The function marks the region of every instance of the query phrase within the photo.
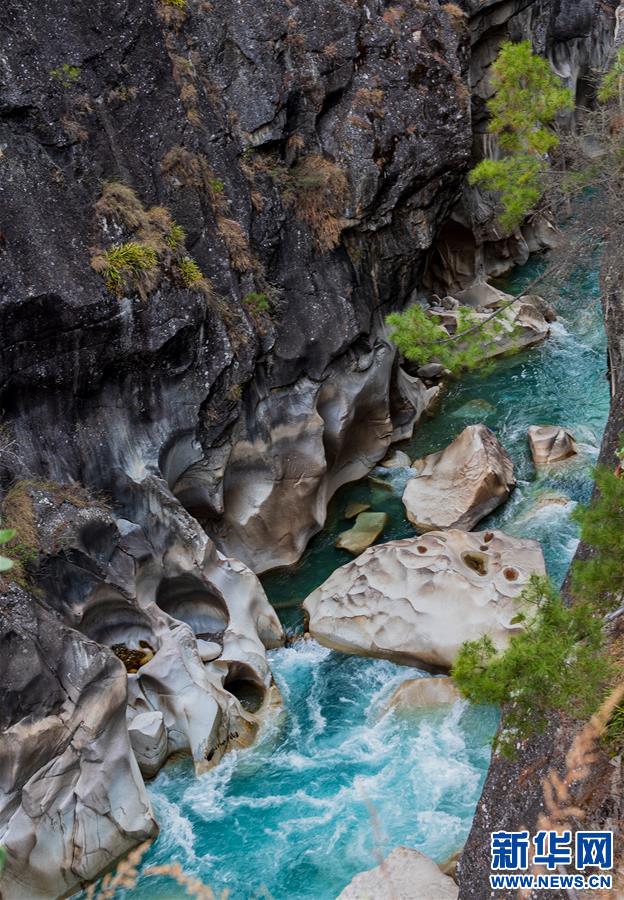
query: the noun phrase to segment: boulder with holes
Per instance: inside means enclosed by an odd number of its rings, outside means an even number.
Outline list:
[[[420,537],[389,542],[370,548],[355,560],[338,569],[304,601],[311,635],[324,645],[343,652],[386,658],[398,663],[445,670],[451,667],[463,642],[488,634],[498,648],[503,648],[520,627],[516,618],[520,612],[528,614],[520,597],[532,574],[545,574],[544,558],[538,542],[509,536],[499,531],[469,533],[454,529],[442,532],[428,532]]]
[[[408,481],[403,496],[403,502],[408,518],[419,531],[443,528],[458,528],[470,530],[483,518],[505,501],[516,484],[512,460],[491,430],[482,424],[469,426],[446,448],[414,462],[415,476]]]

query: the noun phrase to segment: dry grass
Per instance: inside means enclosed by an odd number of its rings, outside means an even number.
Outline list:
[[[117,221],[130,229],[137,229],[145,223],[145,209],[134,191],[129,187],[119,182],[108,182],[103,185],[102,194],[95,206],[96,215]]]
[[[89,136],[88,132],[80,123],[68,116],[65,116],[60,120],[64,131],[68,138],[73,142],[83,142],[87,141]]]
[[[241,273],[247,272],[252,268],[253,262],[247,237],[239,223],[230,218],[220,217],[217,221],[217,227],[227,247],[232,267],[237,271]]]
[[[356,93],[354,99],[354,107],[365,110],[379,117],[383,116],[385,111],[384,106],[385,95],[383,90],[379,88],[370,88],[362,87]]]
[[[175,863],[149,867],[140,874],[139,867],[143,858],[153,842],[149,840],[142,843],[129,853],[127,857],[118,864],[114,871],[109,873],[103,877],[99,884],[91,884],[86,888],[85,893],[87,900],[114,900],[119,891],[131,891],[144,879],[157,876],[170,878],[185,889],[187,896],[202,900],[227,900],[228,892],[224,891],[218,898],[210,888],[198,879],[185,873],[180,864]]]
[[[461,20],[465,19],[465,14],[463,10],[456,4],[451,2],[444,4],[441,8],[445,13],[451,17],[456,19]]]
[[[185,22],[186,16],[186,2],[178,3],[173,3],[168,0],[157,0],[156,7],[157,14],[159,18],[168,29],[179,30]]]
[[[322,52],[324,56],[328,59],[335,59],[338,55],[338,47],[337,42],[333,41],[325,46]]]
[[[397,29],[400,23],[405,16],[405,10],[399,6],[393,6],[384,11],[382,17],[383,21],[393,29]]]
[[[152,249],[160,256],[166,256],[169,248],[167,239],[175,224],[168,210],[160,205],[145,209],[133,188],[118,182],[107,182],[103,187],[101,196],[95,206],[96,214],[131,231],[139,243]]]
[[[127,85],[121,84],[109,91],[106,98],[108,103],[121,102],[128,102],[136,99],[138,92],[137,88],[132,85]]]
[[[295,207],[296,213],[309,227],[316,245],[321,252],[327,252],[338,246],[344,225],[344,211],[349,199],[349,187],[346,175],[338,164],[318,154],[310,154],[302,159],[293,170],[285,190],[286,200]]]
[[[289,150],[296,151],[303,150],[305,146],[305,139],[303,135],[299,132],[295,132],[290,135],[287,141],[287,146]]]
[[[110,182],[104,185],[102,194],[95,206],[96,214],[130,232],[133,240],[94,252],[91,258],[91,267],[104,278],[108,288],[121,296],[129,289],[135,290],[144,301],[157,288],[163,275],[167,275],[185,287],[199,291],[208,299],[212,299],[213,291],[210,280],[204,277],[194,261],[186,255],[184,244],[185,236],[184,229],[177,225],[165,207],[157,206],[146,209],[132,188],[117,182]],[[175,148],[163,171],[171,173],[186,160],[192,177],[197,177],[203,183],[201,167],[190,153],[186,159],[183,148]],[[128,262],[124,261],[127,254],[131,255]]]
[[[198,97],[197,90],[193,84],[187,81],[182,87],[180,91],[180,98],[183,104],[186,107],[195,105]]]
[[[581,821],[587,818],[587,813],[574,801],[573,788],[586,780],[592,775],[592,767],[598,759],[599,743],[615,710],[621,703],[624,697],[624,682],[614,688],[598,710],[575,737],[565,760],[566,768],[562,777],[553,769],[548,774],[542,784],[545,812],[538,817],[536,830],[558,831],[574,830],[574,820]],[[527,897],[531,893],[520,889],[519,897]],[[533,874],[539,874],[541,867],[533,867]]]
[[[29,569],[35,566],[42,549],[37,522],[33,492],[40,491],[48,495],[57,508],[66,502],[78,509],[84,509],[96,506],[106,507],[105,502],[91,496],[81,485],[63,484],[25,479],[15,482],[5,495],[0,518],[3,528],[15,529],[16,536],[6,544],[7,554],[14,562],[14,566],[4,577],[0,577],[0,590],[12,581],[27,587],[29,582]]]
[[[215,215],[224,215],[230,206],[224,191],[224,184],[216,177],[205,156],[193,153],[180,145],[175,145],[165,156],[161,165],[161,172],[170,180],[177,180],[181,185],[194,187],[196,190],[204,192],[208,199]]]
[[[358,115],[354,114],[350,114],[348,117],[348,122],[352,125],[362,130],[369,130],[373,127],[371,122]]]
[[[253,207],[256,212],[261,212],[265,205],[265,200],[263,196],[260,192],[256,190],[252,190],[250,196],[251,202]]]

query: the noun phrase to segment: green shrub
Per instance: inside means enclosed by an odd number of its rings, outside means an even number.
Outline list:
[[[198,284],[204,277],[202,271],[194,260],[190,256],[185,256],[176,263],[179,270],[182,281],[186,287],[191,287]]]
[[[453,667],[452,675],[462,694],[476,704],[506,704],[504,727],[498,738],[498,744],[505,755],[513,755],[518,740],[527,738],[543,729],[551,712],[557,710],[579,719],[589,717],[599,706],[613,666],[604,651],[603,624],[590,604],[576,604],[568,607],[546,578],[535,576],[520,598],[529,612],[526,619],[521,613],[515,621],[527,621],[525,630],[512,638],[506,650],[498,652],[488,636],[464,644]]]
[[[597,95],[599,101],[604,104],[619,98],[621,105],[624,92],[624,47],[621,47],[618,51],[614,62],[612,66],[603,78],[599,89]]]
[[[270,301],[267,293],[250,292],[243,298],[243,302],[255,313],[268,312],[270,309]]]
[[[497,59],[492,66],[492,85],[495,95],[487,102],[491,117],[488,132],[497,136],[500,147],[508,155],[496,160],[487,159],[478,164],[470,175],[470,183],[499,193],[502,207],[501,224],[508,233],[519,225],[543,195],[545,187],[544,178],[547,168],[546,155],[558,145],[559,139],[550,126],[560,111],[573,108],[574,100],[571,91],[562,86],[560,79],[553,73],[547,60],[534,54],[529,40],[515,44],[510,42],[503,43]]]
[[[174,251],[179,249],[184,245],[186,238],[186,233],[183,227],[174,222],[168,234],[166,235],[165,240],[168,246]]]
[[[624,479],[605,466],[598,466],[594,474],[598,492],[594,500],[589,506],[577,507],[573,516],[581,527],[581,538],[593,551],[588,559],[575,561],[572,570],[572,588],[576,596],[596,605],[604,613],[624,603]]]
[[[129,282],[133,287],[138,287],[138,281],[144,273],[151,273],[157,268],[158,262],[157,254],[152,248],[134,241],[130,241],[122,244],[115,244],[102,253],[92,259],[92,266],[102,274],[107,289],[119,295],[123,294]]]
[[[166,5],[182,10],[186,9],[187,4],[187,0],[162,0]]]
[[[439,317],[431,315],[417,303],[402,312],[389,314],[386,318],[386,323],[389,327],[389,337],[406,359],[419,366],[435,360],[455,374],[463,369],[472,369],[484,362],[493,348],[497,337],[502,331],[502,325],[494,319],[482,324],[470,307],[459,307],[458,312],[456,333],[451,337],[442,325]]]
[[[66,63],[59,67],[51,70],[50,75],[60,83],[65,88],[70,88],[77,82],[80,76],[81,70],[79,67],[70,65]]]

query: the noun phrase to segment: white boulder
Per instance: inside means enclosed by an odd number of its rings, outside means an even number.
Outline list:
[[[518,598],[533,573],[545,574],[544,558],[538,542],[508,536],[498,531],[471,533],[457,530],[430,532],[417,538],[394,541],[372,547],[356,559],[338,569],[304,601],[311,635],[325,646],[347,653],[386,658],[402,664],[450,668],[464,642],[489,634],[497,648],[503,648],[520,627],[512,622],[523,608]]]
[[[516,484],[512,460],[492,432],[484,424],[470,425],[445,449],[414,462],[416,476],[408,481],[402,498],[408,519],[421,531],[444,528],[459,528],[469,530],[506,500]]]
[[[380,466],[386,468],[392,468],[409,467],[411,463],[408,455],[404,451],[398,450],[394,450],[379,463]]]
[[[395,900],[457,900],[459,893],[458,885],[448,876],[443,873],[433,860],[416,850],[405,847],[398,847],[378,866],[368,871],[358,874],[340,894],[337,900],[384,900],[388,898]]]

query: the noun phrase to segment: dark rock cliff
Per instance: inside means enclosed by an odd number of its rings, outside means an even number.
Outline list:
[[[382,2],[286,3],[188,3],[183,14],[164,0],[131,3],[21,3],[1,13],[4,38],[0,116],[2,235],[0,251],[0,385],[5,427],[19,444],[22,467],[38,476],[96,486],[121,503],[127,477],[138,483],[147,471],[159,474],[224,547],[259,570],[295,560],[324,519],[327,498],[344,481],[361,475],[382,456],[394,431],[407,428],[426,403],[423,385],[402,378],[379,328],[383,313],[406,302],[421,281],[428,251],[457,194],[470,152],[467,25],[433,3],[388,7]],[[134,237],[131,230],[95,211],[104,184],[115,179],[131,187],[146,209],[164,206],[187,233],[186,248],[214,285],[212,301],[164,276],[147,297],[113,295],[89,264],[95,249]],[[271,304],[268,313],[256,308],[258,295]],[[298,516],[289,518],[286,504],[295,502]]]
[[[166,0],[40,3],[22,0],[0,8],[0,478],[4,518],[21,527],[17,580],[0,585],[1,760],[0,839],[9,850],[5,898],[62,895],[103,869],[155,828],[124,720],[125,697],[134,753],[147,774],[171,752],[189,751],[200,768],[254,734],[258,719],[239,704],[235,684],[251,683],[264,703],[271,685],[263,649],[280,641],[280,628],[253,573],[294,561],[324,521],[328,498],[341,484],[367,473],[393,440],[407,434],[432,398],[425,384],[403,372],[384,335],[383,316],[418,295],[425,285],[467,281],[548,242],[543,230],[503,245],[492,230],[492,207],[461,187],[472,156],[482,152],[487,68],[503,38],[531,34],[582,94],[589,61],[608,46],[610,3],[512,0],[454,3],[369,0],[188,1],[183,10]],[[110,247],[138,243],[159,256],[148,272],[123,270],[117,283],[102,270]],[[108,647],[121,641],[148,644],[155,657],[127,677]],[[42,681],[31,697],[29,672],[14,664],[17,647]],[[183,242],[171,240],[174,221],[186,231]],[[202,271],[184,276],[185,255]]]

